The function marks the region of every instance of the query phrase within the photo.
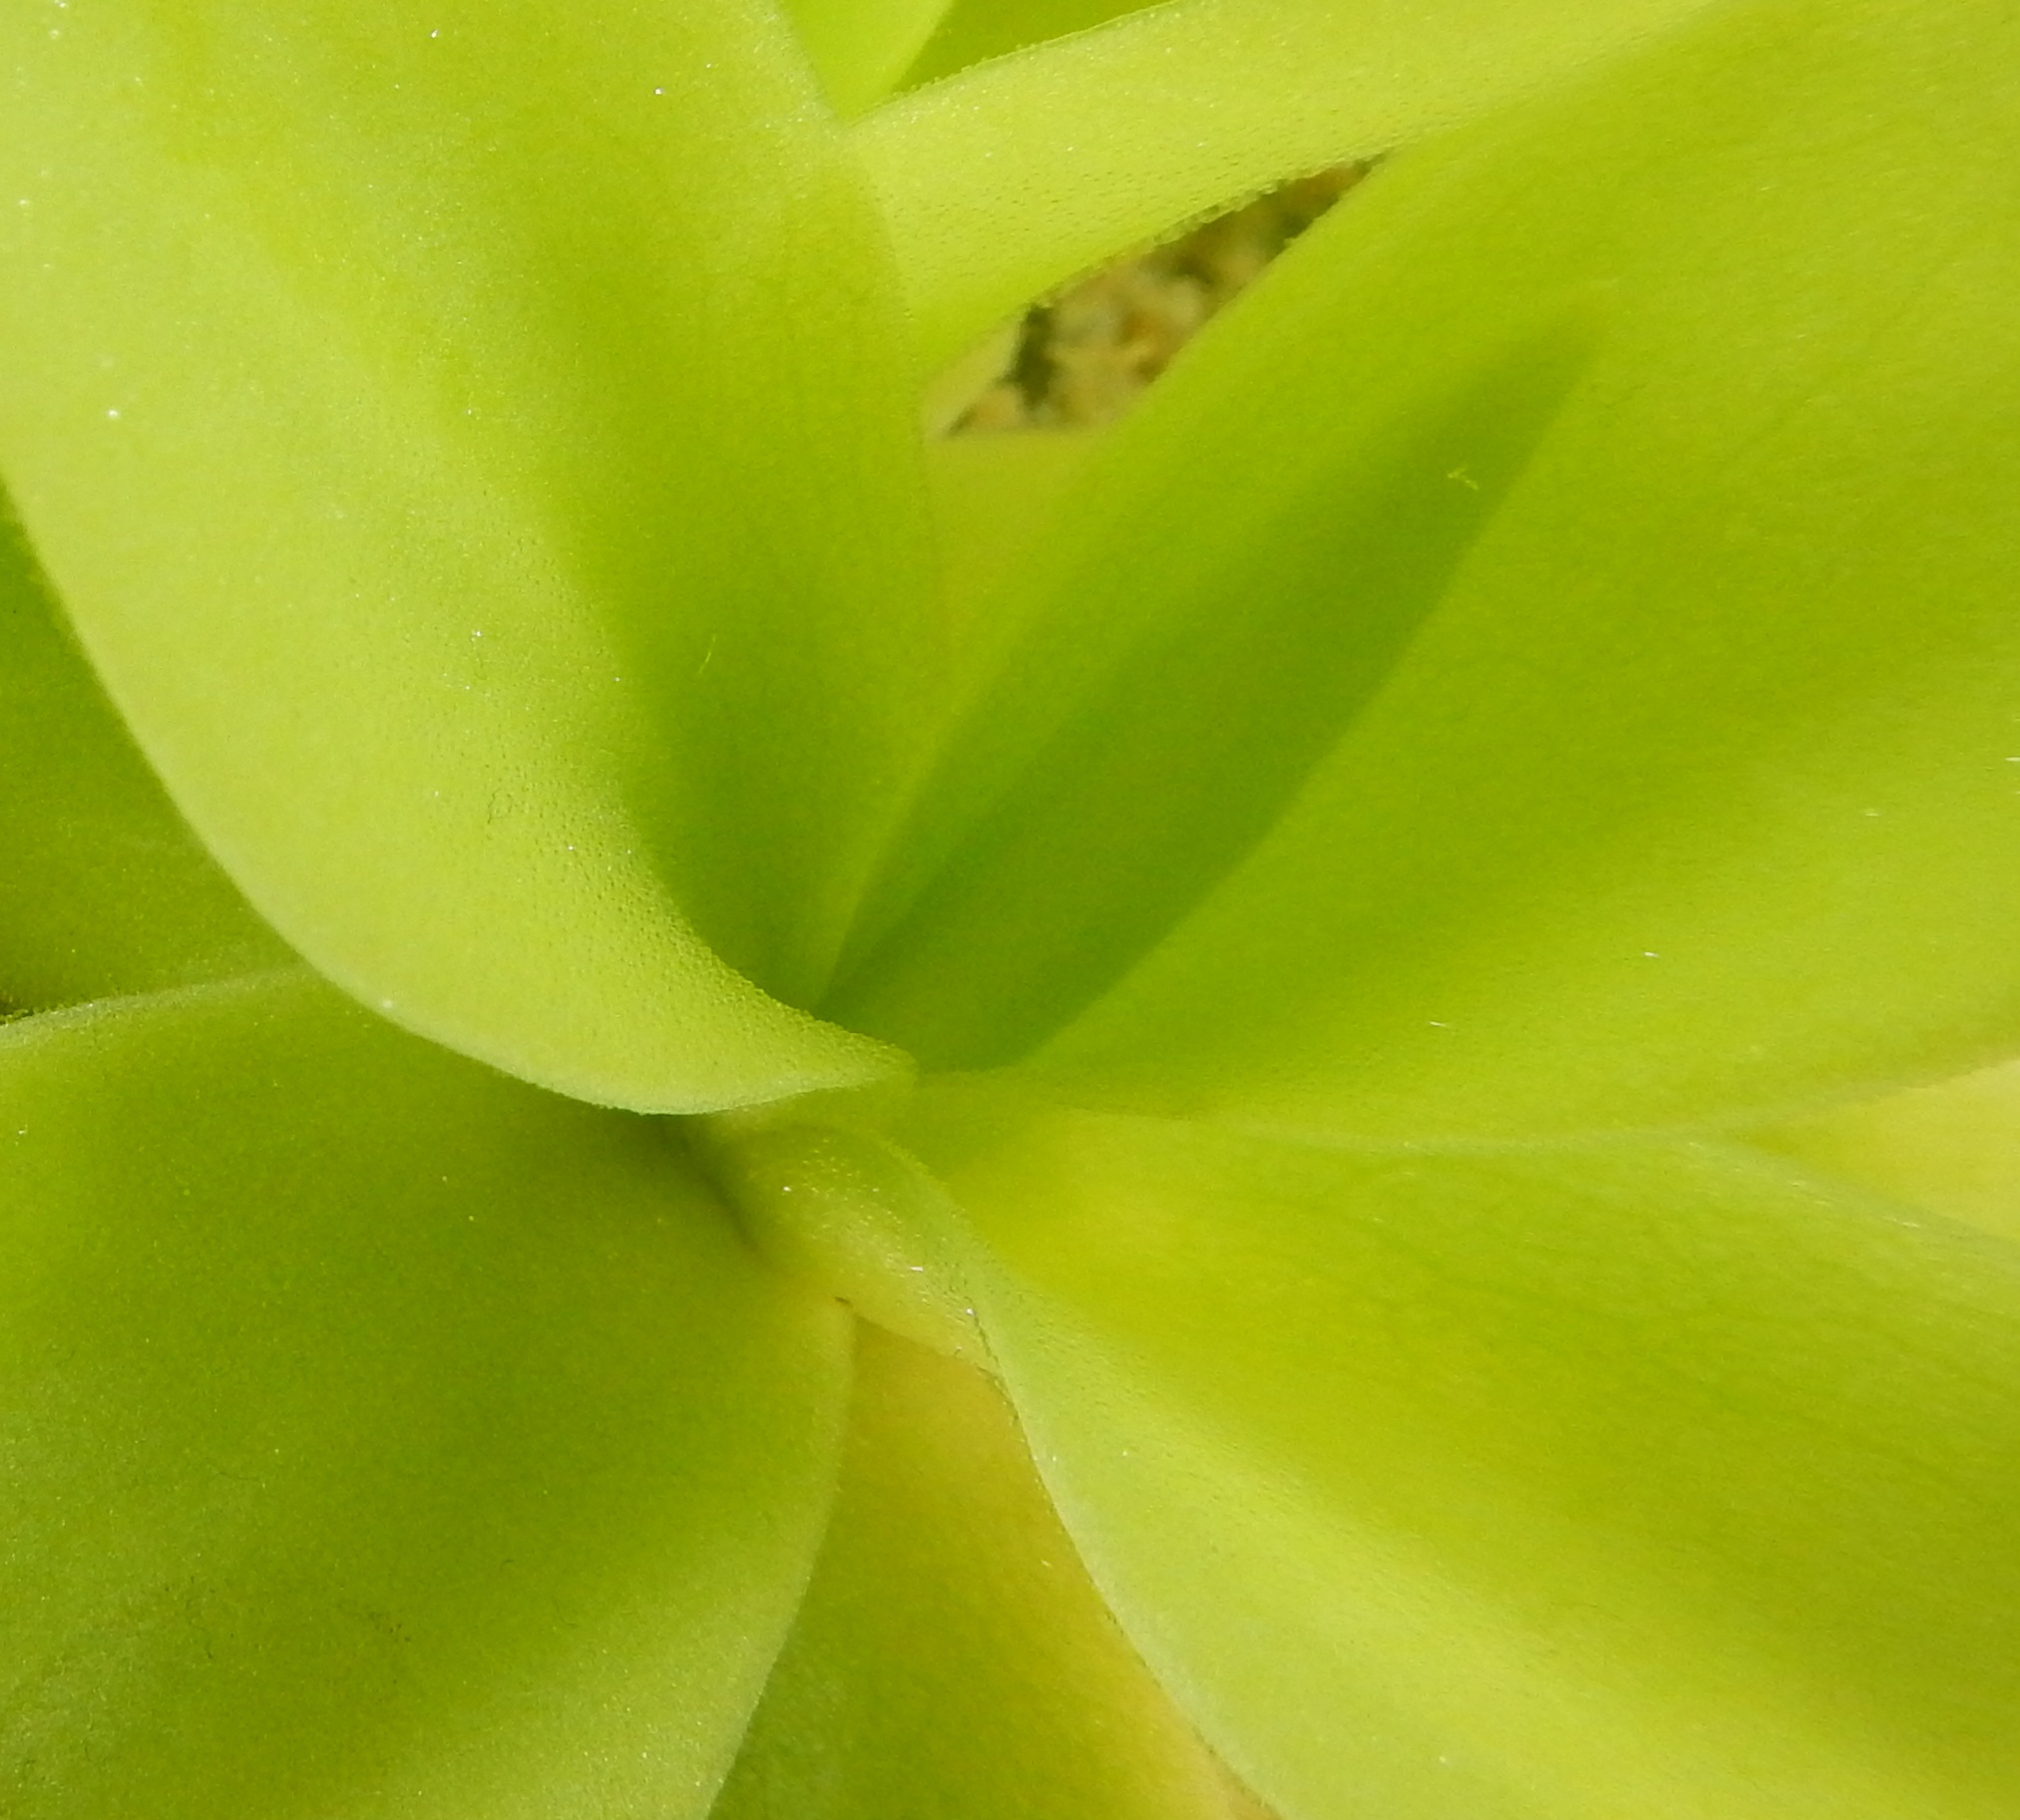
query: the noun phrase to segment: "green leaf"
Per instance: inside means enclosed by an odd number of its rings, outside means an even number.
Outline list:
[[[757,1266],[663,1124],[586,1108],[527,1088],[395,1032],[300,973],[27,1019],[0,1034],[0,1808],[41,1819],[344,1816],[344,1820],[673,1820],[706,1812],[815,1555],[841,1433],[848,1335],[840,1314]]]
[[[12,84],[0,127],[0,471],[106,684],[185,814],[260,910],[329,977],[423,1034],[580,1097],[662,1110],[715,1106],[865,1078],[892,1058],[764,997],[809,1002],[932,723],[934,642],[921,485],[875,216],[784,26],[755,0],[573,9],[546,1],[220,0],[192,14],[116,0],[72,14],[17,9],[0,32]]]
[[[905,73],[908,87],[958,73],[974,64],[1048,40],[1085,30],[1144,7],[1145,0],[953,0],[913,66]]]
[[[947,0],[783,0],[784,7],[819,75],[831,105],[844,117],[862,112],[885,98],[898,84],[940,24]]]
[[[203,852],[163,794],[65,629],[24,544],[0,501],[0,1013],[53,1007],[99,996],[167,987],[284,964],[288,952]]]
[[[1001,1390],[978,1370],[862,1324],[852,1417],[837,1503],[814,1580],[712,1820],[1234,1820],[1240,1796],[1122,1639],[1051,1509]]]
[[[1200,503],[1205,522],[1174,520],[1159,480],[1197,496],[1197,439],[1146,433],[1085,488],[1079,510],[1037,558],[1040,580],[988,601],[982,623],[1030,627],[1024,646],[975,707],[900,851],[904,865],[866,905],[865,932],[824,1010],[941,1066],[978,1067],[1016,1061],[1105,991],[1265,835],[1439,600],[1576,375],[1584,350],[1565,336],[1527,348],[1363,434],[1361,445],[1311,479],[1266,467],[1269,483]],[[1456,464],[1478,478],[1469,489],[1448,482]]]
[[[1769,1112],[1967,1069],[2020,1046],[2020,617],[2013,612],[2012,555],[2020,535],[2020,77],[2002,4],[1798,3],[1735,10],[1566,96],[1395,160],[1219,320],[1108,445],[1032,582],[1034,635],[975,716],[878,904],[891,937],[833,999],[859,1029],[928,1032],[928,1060],[994,1065],[1023,1050],[1056,1091],[1081,1102],[1305,1132],[1441,1137],[1653,1126]],[[999,946],[979,895],[1013,875]]]
[[[1051,535],[1100,439],[1096,431],[1044,429],[1011,433],[945,437],[927,444],[927,467],[940,548],[958,685],[970,688],[994,673],[1025,628],[1011,616],[1017,601],[1007,598],[1000,584],[1042,539]]]
[[[1875,1101],[1838,1106],[1751,1136],[1758,1143],[1901,1201],[1977,1227],[2009,1241],[2020,1242],[2020,1062],[2008,1064]]]
[[[864,119],[851,134],[891,223],[920,367],[933,370],[1005,316],[1087,268],[1198,216],[1334,164],[1384,153],[1547,87],[1691,16],[1703,0],[1179,0],[1132,13],[1085,34],[1000,59],[894,100]]]
[[[1066,1525],[1144,1656],[1227,1759],[1293,1820],[2000,1820],[2020,1789],[2020,1253],[1737,1148],[1679,1145],[1451,1156],[1311,1149],[1163,1122],[1067,1113],[981,1121],[958,1106],[911,1130],[999,1259],[998,1276],[973,1281],[987,1330]]]

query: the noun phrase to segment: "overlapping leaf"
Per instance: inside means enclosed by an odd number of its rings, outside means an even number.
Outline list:
[[[1038,1484],[1002,1392],[974,1368],[863,1325],[852,1417],[837,1505],[813,1582],[713,1820],[1238,1820],[1247,1806],[1123,1641]]]
[[[0,1808],[42,1820],[343,1815],[349,1820],[647,1820],[704,1813],[785,1631],[819,1539],[846,1398],[845,1317],[756,1264],[663,1126],[546,1096],[402,1035],[299,972],[57,1013],[0,1031]]]
[[[172,808],[71,641],[16,530],[0,515],[0,1012],[44,1009],[108,994],[144,991],[284,964],[287,951],[245,905]]]
[[[211,4],[178,16],[122,1],[0,25],[13,85],[0,120],[0,460],[118,701],[195,824],[262,908],[336,979],[419,1030],[581,1096],[692,1109],[862,1078],[888,1058],[781,1005],[815,1003],[946,1066],[1017,1063],[1066,1093],[1222,1120],[1193,1128],[941,1089],[899,1122],[993,1248],[967,1278],[1065,1520],[1147,1659],[1231,1761],[1297,1820],[2007,1820],[2020,1790],[2020,1267],[2006,1248],[1737,1147],[1626,1144],[1494,1149],[1481,1136],[1707,1118],[1952,1066],[2020,1039],[2011,562],[2020,451],[2010,9],[1991,0],[1772,0],[1393,168],[1232,322],[1105,457],[1074,526],[989,604],[967,598],[1018,540],[1000,503],[1054,493],[1047,454],[942,474],[971,665],[1029,623],[861,919],[840,987],[822,997],[844,922],[938,709],[878,237],[791,49],[741,0],[564,18],[549,5]],[[70,1012],[0,1032],[0,1801],[39,1815],[694,1816],[711,1800],[811,1566],[841,1418],[842,1316],[756,1264],[665,1130],[540,1095],[389,1031],[297,975]],[[1002,1408],[966,1368],[873,1340],[837,1517],[726,1800],[731,1815],[1214,1812],[1216,1779],[1067,1570]],[[1532,62],[1418,80],[1473,12],[1383,14],[1418,66],[1367,91],[1411,130],[1586,60],[1629,11],[1491,9]],[[1954,1092],[1777,1140],[1948,1204],[1911,1152],[1960,1113]],[[993,293],[937,225],[911,243],[913,284],[945,327]],[[870,1218],[767,1253],[797,1268],[892,1274],[892,1233]],[[1238,15],[1189,3],[1060,54],[1058,100],[1184,21]],[[171,826],[109,745],[79,792],[114,828]],[[1230,99],[1269,177],[1320,114]],[[1325,1150],[1227,1132],[1225,1122],[1465,1142]],[[1034,89],[1000,69],[924,102],[914,124]],[[83,728],[83,685],[54,659],[23,697]],[[107,966],[194,968],[174,917]],[[1221,139],[1144,208],[1233,168]],[[904,157],[975,176],[923,130]],[[1141,169],[1173,141],[1119,128]]]
[[[14,9],[0,33],[10,85],[0,123],[0,470],[110,691],[191,822],[264,914],[329,976],[416,1030],[585,1099],[684,1109],[859,1078],[889,1058],[764,996],[808,1001],[931,720],[933,661],[921,515],[880,237],[796,47],[755,0],[602,7],[593,18],[543,0],[205,5],[172,12],[126,3]]]
[[[1567,96],[1399,159],[1287,257],[1108,444],[1105,470],[1028,584],[1038,629],[972,722],[834,1004],[844,1018],[955,1066],[1031,1061],[1070,1096],[1297,1130],[1446,1136],[1688,1121],[1962,1069],[2020,1041],[2019,626],[2009,580],[2020,490],[2020,196],[2011,150],[2020,95],[2003,6],[1782,3],[1738,9]]]
[[[1032,45],[1088,29],[1129,12],[1141,10],[1146,0],[954,0],[907,77],[916,85],[951,75],[977,63]]]
[[[845,117],[864,111],[886,97],[896,87],[941,22],[947,0],[786,0],[785,8],[803,49],[815,66],[831,104]]]
[[[920,362],[930,369],[1036,295],[1175,224],[1341,161],[1380,154],[1508,103],[1668,28],[1703,8],[1705,0],[1173,0],[1057,43],[1038,45],[900,98],[864,120],[852,135],[891,223]],[[1003,37],[981,34],[977,48],[1008,49],[1046,24],[1070,30],[1129,9],[1117,6],[1026,6],[987,9]]]
[[[1738,1148],[1635,1146],[1449,1158],[1309,1149],[1161,1122],[1034,1111],[1020,1131],[999,1106],[976,1120],[958,1109],[913,1124],[1000,1262],[975,1278],[985,1321],[1062,1514],[1140,1648],[1231,1762],[1294,1820],[1996,1820],[2020,1793],[2020,1254]]]

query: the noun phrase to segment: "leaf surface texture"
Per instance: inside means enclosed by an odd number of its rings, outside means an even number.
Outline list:
[[[330,978],[421,1033],[582,1099],[687,1111],[864,1078],[891,1058],[804,1015],[930,724],[938,635],[888,275],[872,210],[784,26],[747,0],[604,7],[593,21],[544,1],[222,3],[179,14],[125,0],[56,21],[16,11],[0,38],[11,81],[0,146],[9,205],[0,234],[0,471],[110,692],[187,817],[261,911]]]
[[[706,1812],[818,1547],[846,1400],[844,1317],[757,1265],[663,1126],[543,1095],[394,1031],[300,972],[30,1018],[0,1033],[0,1807],[43,1820],[344,1815],[346,1820],[667,1820]]]
[[[1081,1102],[1296,1132],[1434,1139],[1693,1124],[1941,1076],[2007,1054],[2020,1033],[2020,767],[2012,718],[2020,651],[2009,578],[2020,487],[2019,201],[2008,157],[2020,103],[2003,6],[1805,3],[1723,13],[1584,84],[1395,160],[1212,326],[1098,455],[1072,514],[1004,599],[1032,629],[968,721],[862,926],[835,1012],[944,1066],[1026,1065]]]
[[[1404,1820],[1995,1820],[2020,1786],[2015,1461],[2020,1461],[2020,1253],[1738,1147],[1674,1145],[1450,1157],[1320,1150],[1149,1121],[1034,1111],[1021,1133],[990,1139],[929,1103],[914,1131],[1000,1263],[976,1278],[984,1323],[1065,1522],[1136,1643],[1231,1764],[1294,1820],[1382,1814]]]

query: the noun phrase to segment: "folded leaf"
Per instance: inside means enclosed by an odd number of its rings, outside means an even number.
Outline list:
[[[53,1007],[110,994],[143,991],[283,965],[288,952],[212,863],[162,792],[63,626],[25,546],[0,505],[0,1013]]]
[[[980,707],[882,894],[887,936],[832,999],[849,1021],[951,1065],[1028,1064],[1080,1102],[1307,1132],[1433,1138],[1721,1121],[1961,1071],[2020,1048],[2020,628],[2011,585],[2020,522],[2020,80],[2002,4],[1783,1],[1726,12],[1585,87],[1393,161],[1211,327],[1103,451],[1030,581],[1032,636]]]
[[[1145,1657],[1231,1763],[1294,1820],[1998,1820],[2020,1793],[2020,1253],[1735,1148],[1675,1146],[1452,1156],[1309,1149],[1153,1121],[1035,1113],[1018,1133],[927,1114],[911,1133],[966,1205],[1001,1270],[975,1285],[991,1340],[1067,1527]]]
[[[921,367],[931,370],[1019,306],[1099,262],[1197,216],[1331,165],[1379,154],[1508,103],[1662,31],[1703,8],[1705,0],[1178,0],[1139,11],[1061,43],[1041,45],[901,97],[865,118],[852,135],[890,220]],[[1082,8],[1070,23],[1091,25],[1095,8]]]
[[[712,1820],[1234,1820],[1246,1811],[1221,1770],[1138,1662],[1087,1579],[1037,1480],[1002,1391],[974,1368],[862,1325],[851,1424],[838,1499],[813,1583]]]
[[[714,1106],[863,1078],[890,1058],[764,997],[811,998],[932,719],[932,641],[920,484],[876,219],[782,23],[756,0],[573,9],[546,1],[226,0],[178,13],[118,0],[61,18],[17,10],[0,31],[13,86],[0,128],[0,471],[109,689],[186,815],[261,911],[329,977],[423,1034],[580,1097],[657,1109]]]
[[[847,1336],[840,1314],[756,1265],[663,1126],[543,1095],[394,1032],[299,973],[25,1019],[0,1035],[0,1808],[44,1820],[327,1816],[353,1820],[663,1820],[705,1813],[786,1627],[818,1542],[841,1427]]]

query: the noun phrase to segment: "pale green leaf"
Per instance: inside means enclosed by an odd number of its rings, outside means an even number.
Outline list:
[[[975,1280],[986,1328],[1067,1526],[1139,1648],[1231,1763],[1294,1820],[2004,1820],[2020,1788],[2020,1253],[1736,1148],[1673,1146],[1451,1156],[1308,1149],[1175,1124],[1071,1114],[936,1122],[929,1108],[912,1130],[995,1252],[999,1275]]]
[[[1100,441],[1097,431],[1048,429],[1002,434],[955,436],[928,444],[928,472],[959,685],[971,686],[992,674],[1025,627],[1012,616],[1020,602],[1000,586],[1038,542],[1050,535]]]
[[[852,1418],[837,1503],[813,1582],[717,1809],[714,1820],[1235,1820],[1240,1797],[1123,1640],[1053,1513],[1000,1389],[977,1370],[865,1324],[860,1333]]]
[[[1294,1131],[1430,1137],[1682,1124],[1929,1078],[2010,1053],[2020,1038],[2020,617],[2013,610],[2020,471],[2020,85],[2002,4],[1801,3],[1741,8],[1564,96],[1398,159],[1309,234],[1202,338],[1108,445],[1030,582],[1035,633],[974,717],[867,923],[837,1013],[947,1066],[1030,1061],[1071,1098]]]
[[[891,1059],[764,996],[810,1000],[932,720],[934,639],[920,483],[876,218],[783,24],[756,0],[572,8],[549,1],[223,0],[191,12],[113,0],[74,12],[16,8],[0,31],[9,84],[0,148],[0,466],[88,650],[184,813],[259,910],[332,979],[425,1035],[579,1096],[653,1109],[713,1106],[863,1078]]]
[[[553,1098],[414,1041],[299,972],[57,1013],[0,1030],[0,1810],[39,1820],[672,1820],[704,1812],[760,1689],[818,1544],[843,1417],[847,1335],[842,1315],[756,1264],[664,1125]]]
[[[908,86],[938,80],[978,63],[1036,43],[1082,31],[1143,7],[1146,0],[954,0],[906,76]]]
[[[165,797],[62,624],[25,546],[0,501],[0,1012],[43,1009],[115,993],[143,991],[284,964],[288,954],[208,858]]]
[[[1089,472],[1069,515],[1035,556],[1036,578],[986,600],[980,621],[1026,632],[993,687],[981,693],[881,888],[872,896],[827,1013],[946,1067],[1014,1062],[1078,1013],[1179,921],[1273,823],[1429,614],[1578,371],[1584,351],[1568,336],[1442,386],[1343,450],[1323,440],[1327,398],[1297,412],[1316,477],[1217,420],[1209,438],[1170,412],[1118,431],[1115,459]],[[1265,385],[1287,342],[1250,340],[1244,382]],[[1247,980],[1220,980],[1225,1013],[1251,988]],[[1468,489],[1444,479],[1461,462],[1479,479]],[[1234,385],[1217,395],[1237,415]]]
[[[831,105],[844,117],[863,112],[883,99],[897,86],[941,22],[947,0],[783,0],[784,8],[819,75]]]
[[[1295,177],[1381,153],[1500,106],[1657,34],[1702,8],[1706,0],[1173,0],[1058,43],[1035,47],[897,98],[863,119],[852,136],[891,223],[920,366],[930,371],[1019,306],[1124,249]]]
[[[1753,1136],[1758,1143],[1858,1182],[1891,1197],[1979,1227],[2009,1241],[2020,1242],[2020,1062],[2011,1062],[1952,1080],[1873,1101],[1838,1106]]]

